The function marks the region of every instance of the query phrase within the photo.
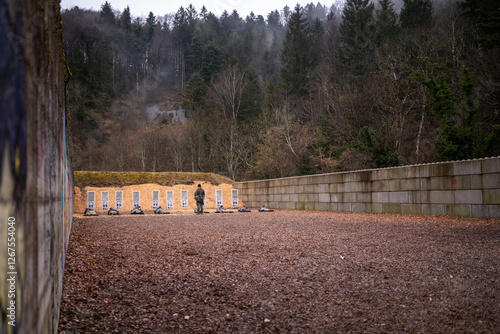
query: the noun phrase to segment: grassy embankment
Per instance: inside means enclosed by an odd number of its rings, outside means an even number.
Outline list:
[[[74,171],[74,186],[82,188],[86,186],[103,187],[118,187],[142,184],[155,184],[167,186],[172,186],[178,184],[192,184],[196,182],[207,182],[215,185],[224,184],[234,184],[234,181],[226,177],[217,174],[209,173],[170,172],[159,172],[155,173],[151,172],[102,172]]]

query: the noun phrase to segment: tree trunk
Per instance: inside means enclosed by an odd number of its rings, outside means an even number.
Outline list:
[[[425,117],[425,96],[424,98],[424,102],[422,108],[421,121],[420,119],[419,129],[417,137],[416,146],[416,151],[415,153],[417,161],[415,162],[420,162],[419,153],[420,155],[420,143],[421,139],[422,131],[423,126]]]

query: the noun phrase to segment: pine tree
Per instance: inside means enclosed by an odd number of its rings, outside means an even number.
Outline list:
[[[487,50],[500,47],[500,7],[498,4],[498,0],[484,0],[480,1],[472,0],[465,0],[459,3],[460,5],[475,22],[479,35],[478,37],[480,45]]]
[[[204,100],[207,92],[207,87],[204,82],[200,74],[196,71],[191,77],[187,84],[187,94],[185,95],[184,106],[194,111],[200,111],[203,105]]]
[[[309,76],[312,65],[310,50],[311,45],[310,34],[307,20],[302,13],[301,8],[298,4],[288,22],[285,39],[281,53],[281,59],[282,63],[281,76],[285,88],[289,93],[300,96],[307,95],[308,91]]]
[[[157,26],[156,19],[153,13],[151,12],[150,12],[147,19],[146,20],[146,26],[147,40],[148,42],[152,40],[154,34]]]
[[[220,71],[222,66],[223,60],[222,53],[220,49],[213,43],[209,43],[204,49],[202,65],[202,75],[204,80],[207,84],[215,79],[215,78]]]
[[[68,61],[68,64],[71,70],[72,74],[72,80],[83,82],[87,79],[87,73],[84,53],[79,39],[77,39],[74,45],[72,54]]]
[[[429,26],[432,22],[433,9],[433,4],[431,0],[403,0],[404,4],[400,14],[400,20],[402,28],[405,29],[412,30],[420,27]]]
[[[207,20],[209,12],[208,12],[207,8],[203,5],[200,11],[199,16],[202,20],[204,23]]]
[[[120,19],[120,24],[121,28],[125,30],[126,32],[130,32],[132,27],[132,20],[129,6],[127,6],[122,13]]]
[[[311,59],[311,68],[315,67],[319,64],[324,51],[323,37],[325,32],[324,26],[322,21],[317,17],[310,25],[310,33],[311,47],[310,51]]]
[[[442,161],[468,159],[476,157],[478,151],[477,144],[477,130],[475,122],[478,110],[478,103],[474,96],[474,87],[472,77],[466,67],[462,71],[462,79],[460,83],[460,88],[463,93],[461,104],[456,102],[455,94],[447,82],[442,68],[434,64],[432,69],[428,68],[425,75],[417,72],[414,75],[419,82],[426,88],[430,96],[433,115],[437,117],[440,122],[438,129],[438,136],[435,143],[436,149],[436,158]],[[433,68],[435,74],[431,73]]]
[[[375,19],[375,37],[378,42],[389,39],[398,33],[398,25],[397,21],[398,17],[394,9],[394,2],[391,0],[380,0],[380,4],[381,8],[376,10]]]
[[[287,4],[283,9],[282,11],[284,20],[286,25],[286,22],[287,24],[289,20],[291,15],[292,14],[289,6]]]
[[[346,70],[350,70],[357,75],[362,75],[371,69],[373,65],[372,57],[374,52],[373,14],[374,10],[374,5],[368,0],[347,0],[342,15],[342,22],[339,28],[340,38],[340,42],[338,54],[340,68]]]
[[[110,96],[112,95],[112,75],[111,71],[112,67],[112,62],[111,49],[108,43],[102,39],[98,43],[94,43],[91,48],[88,59],[89,86],[96,95],[102,94]]]
[[[248,78],[248,82],[244,89],[242,94],[241,105],[240,119],[246,122],[255,121],[259,117],[261,113],[262,93],[260,85],[257,76],[256,76],[251,73],[247,74]]]
[[[189,25],[187,18],[187,14],[184,8],[181,6],[177,12],[174,17],[173,28],[175,34],[175,38],[179,44],[184,46],[188,45],[191,41]]]
[[[115,24],[115,18],[111,4],[106,1],[101,7],[100,17],[102,18],[104,22],[108,24],[113,25]]]
[[[282,27],[281,22],[281,17],[279,12],[276,10],[274,11],[270,12],[267,17],[267,23],[269,28],[273,29],[277,29]]]
[[[177,60],[179,69],[177,74],[179,75],[180,84],[184,87],[186,83],[186,77],[188,77],[190,72],[188,67],[186,66],[189,61],[190,52],[190,48],[194,31],[196,12],[192,6],[190,6],[187,11],[181,6],[174,18],[173,26],[174,38],[177,44],[179,54]]]
[[[201,29],[197,28],[194,33],[191,44],[190,48],[189,63],[190,71],[197,72],[201,71],[203,58],[203,48],[201,40]]]

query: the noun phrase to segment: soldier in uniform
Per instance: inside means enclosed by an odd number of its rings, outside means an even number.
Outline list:
[[[203,212],[203,207],[205,196],[205,191],[202,189],[201,184],[198,184],[198,187],[194,195],[196,201],[197,207],[197,214],[202,214]]]

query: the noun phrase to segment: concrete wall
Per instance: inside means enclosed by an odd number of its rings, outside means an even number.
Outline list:
[[[57,333],[65,255],[71,223],[73,185],[66,141],[65,70],[59,2],[50,0],[0,0],[0,207],[0,333]]]
[[[265,205],[271,208],[344,211],[433,215],[445,214],[469,217],[492,218],[500,218],[500,157],[483,159],[418,165],[401,167],[328,174],[236,183],[241,199],[250,207]]]

